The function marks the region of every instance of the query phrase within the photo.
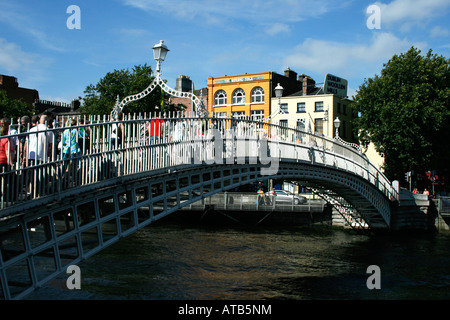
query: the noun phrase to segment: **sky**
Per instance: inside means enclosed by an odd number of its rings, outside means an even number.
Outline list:
[[[393,0],[373,1],[351,0],[283,0],[195,0],[189,1],[159,0],[0,0],[0,74],[17,77],[20,87],[39,90],[39,99],[66,102],[82,97],[87,86],[96,83],[109,72],[146,64],[155,70],[156,66],[151,48],[162,39],[170,51],[161,66],[162,77],[174,89],[178,75],[189,75],[197,89],[207,86],[208,77],[271,71],[283,74],[288,67],[299,74],[310,75],[320,86],[324,81],[325,75],[329,73],[348,80],[348,96],[353,96],[366,79],[379,75],[385,63],[395,54],[405,53],[413,45],[425,54],[430,49],[437,54],[450,58],[450,0]]]

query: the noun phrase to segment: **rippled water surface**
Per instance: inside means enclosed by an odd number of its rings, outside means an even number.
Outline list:
[[[322,227],[250,227],[190,225],[167,222],[158,222],[122,240],[80,264],[81,272],[81,290],[68,290],[65,285],[68,275],[63,275],[31,295],[30,299],[210,299],[292,299],[299,300],[324,299],[450,299],[450,234],[371,235]],[[366,283],[368,278],[367,267],[375,264],[381,269],[381,289],[368,290]]]

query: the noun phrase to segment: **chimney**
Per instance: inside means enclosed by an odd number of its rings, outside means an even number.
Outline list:
[[[288,78],[296,80],[297,76],[297,73],[296,72],[292,70],[288,67],[284,72],[285,72],[285,76]]]
[[[302,74],[299,77],[299,81],[302,82],[302,95],[308,95],[308,93],[312,91],[313,88],[314,90],[315,85],[315,81],[310,77],[306,75]]]

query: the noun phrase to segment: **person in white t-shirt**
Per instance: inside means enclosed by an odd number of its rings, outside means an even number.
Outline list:
[[[39,124],[33,127],[29,130],[29,134],[25,145],[26,153],[24,150],[24,154],[28,157],[29,162],[33,163],[34,162],[46,162],[51,154],[52,149],[53,137],[53,132],[49,131],[46,123],[48,119],[46,115],[42,115],[39,120]]]

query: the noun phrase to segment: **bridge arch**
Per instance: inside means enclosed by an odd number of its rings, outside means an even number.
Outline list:
[[[3,297],[7,299],[22,297],[64,271],[67,266],[87,258],[123,237],[205,197],[234,188],[240,185],[266,179],[286,178],[300,181],[335,206],[341,214],[362,220],[372,228],[390,228],[390,205],[397,197],[389,181],[361,154],[338,142],[302,132],[308,139],[301,144],[295,143],[288,137],[268,138],[281,131],[299,135],[297,130],[249,120],[202,118],[187,118],[190,130],[184,140],[174,141],[172,132],[156,144],[147,143],[141,127],[153,119],[123,120],[126,125],[122,147],[115,149],[107,142],[114,122],[87,125],[98,138],[90,152],[80,156],[69,185],[65,185],[60,175],[65,163],[61,158],[30,168],[18,168],[14,173],[0,173],[2,180],[31,175],[27,170],[34,170],[36,174],[49,175],[47,193],[23,200],[17,193],[13,199],[2,198],[3,207],[0,211],[0,235],[1,239],[0,278]],[[163,119],[170,129],[169,123],[177,124],[181,119],[167,117]],[[78,181],[75,173],[83,172],[85,176]],[[155,206],[160,206],[164,210],[154,211]],[[42,269],[43,262],[48,266]]]

